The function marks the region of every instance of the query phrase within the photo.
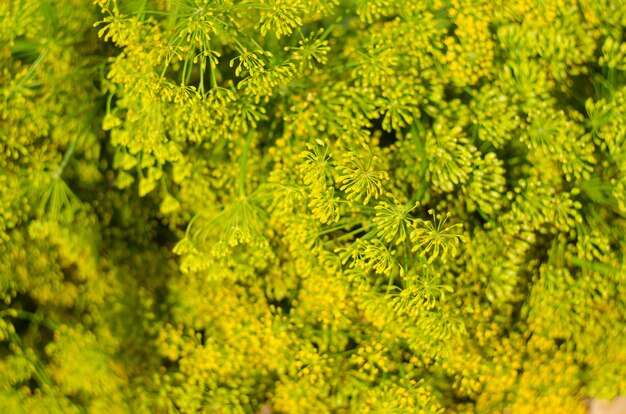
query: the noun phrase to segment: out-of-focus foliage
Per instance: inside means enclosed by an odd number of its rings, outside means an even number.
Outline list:
[[[609,0],[508,1],[500,0],[8,0],[0,4],[0,413],[490,413],[581,413],[586,397],[611,398],[626,391],[626,3]]]

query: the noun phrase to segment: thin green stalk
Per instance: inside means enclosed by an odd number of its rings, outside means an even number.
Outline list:
[[[59,166],[52,174],[53,178],[55,179],[59,179],[62,173],[67,165],[73,154],[75,150],[76,143],[76,139],[74,139],[70,144],[64,155],[60,165]]]
[[[415,145],[416,149],[422,160],[420,165],[420,169],[421,181],[417,191],[411,199],[411,203],[421,200],[425,193],[427,188],[427,184],[426,175],[429,163],[427,158],[424,144],[421,141],[418,136],[418,129],[420,133],[424,133],[425,129],[419,120],[415,120],[411,133],[412,140]]]
[[[353,223],[349,222],[347,223],[333,226],[326,229],[320,232],[318,232],[318,236],[324,235],[329,233],[349,227],[353,225]]]
[[[365,230],[371,226],[363,226],[359,228],[343,235],[338,237],[328,241],[330,242],[328,243],[337,242],[338,242],[344,239],[349,238],[356,234]],[[363,235],[363,239],[367,239],[367,237],[375,232],[377,230],[373,229],[375,230],[370,230],[364,237]]]
[[[200,70],[199,85],[198,90],[203,96],[205,91],[204,86],[204,76],[206,68],[206,58],[205,56],[201,56],[200,61]]]
[[[254,131],[251,128],[248,133],[242,155],[240,161],[240,169],[238,181],[239,181],[239,194],[241,198],[245,198],[246,192],[246,185],[245,185],[247,169],[248,154]]]
[[[14,318],[29,320],[35,323],[43,325],[52,330],[58,330],[59,326],[54,322],[47,319],[40,315],[33,313],[21,310],[9,309],[0,312],[0,317],[8,316]]]

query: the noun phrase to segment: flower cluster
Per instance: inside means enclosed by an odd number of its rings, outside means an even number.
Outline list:
[[[535,413],[584,413],[587,398],[609,399],[626,392],[626,5],[612,0],[414,0],[13,0],[0,2],[0,412],[15,413],[305,413]]]

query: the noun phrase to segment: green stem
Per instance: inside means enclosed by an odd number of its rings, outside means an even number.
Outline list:
[[[143,1],[138,14],[139,16],[139,20],[142,21],[145,19],[146,9],[147,4],[147,0],[143,0]]]
[[[388,285],[386,291],[386,295],[390,295],[389,294],[393,285],[394,280],[394,276],[393,271],[390,277]]]
[[[584,260],[580,259],[576,257],[569,258],[570,263],[583,269],[591,269],[600,273],[605,274],[617,274],[619,270],[607,265],[602,263]]]
[[[20,86],[29,79],[34,73],[36,69],[41,63],[46,54],[47,53],[43,52],[38,57],[29,68],[29,69],[24,77],[20,79],[19,80],[16,84]]]
[[[338,225],[330,227],[322,231],[318,232],[318,236],[320,236],[339,230],[349,227],[353,225],[353,223],[346,223],[344,224]]]
[[[242,155],[240,161],[239,184],[239,194],[241,198],[244,198],[246,194],[246,187],[245,185],[247,169],[248,154],[254,130],[250,129],[246,138],[245,146],[244,146]]]
[[[608,73],[607,77],[608,81],[614,91],[616,84],[615,68],[611,67],[608,69]]]
[[[59,179],[61,175],[68,163],[75,150],[76,140],[75,138],[70,144],[64,155],[60,165],[59,166],[53,173],[52,175],[54,179]]]
[[[171,59],[167,58],[166,59],[159,79],[161,80],[163,79],[165,75]]]
[[[184,63],[183,68],[181,79],[181,82],[184,86],[186,82],[186,77],[187,67],[189,59],[185,59]]]
[[[415,145],[416,149],[422,160],[420,166],[421,181],[417,191],[411,199],[411,203],[416,201],[420,201],[426,192],[427,186],[426,174],[429,164],[428,159],[426,155],[425,146],[421,141],[418,136],[418,129],[420,133],[424,133],[425,129],[419,120],[414,121],[414,127],[411,132],[412,140]]]
[[[205,56],[201,56],[200,61],[200,68],[199,87],[199,91],[203,96],[205,91],[204,88],[204,75],[206,68],[206,58]]]
[[[192,53],[189,60],[189,67],[186,74],[185,85],[188,85],[190,81],[192,73],[193,73],[193,68],[194,62]]]
[[[47,319],[40,315],[33,313],[21,310],[9,309],[0,312],[0,317],[8,316],[14,318],[29,320],[35,323],[43,325],[50,329],[54,331],[59,329],[57,324]]]
[[[112,100],[115,94],[116,93],[109,93],[107,97],[106,106],[106,113],[109,114],[111,113],[111,108]]]
[[[331,240],[328,241],[330,242],[338,242],[346,238],[348,238],[360,232],[365,230],[371,226],[372,225],[367,225],[369,226],[363,226],[357,229],[338,237]],[[376,231],[376,229],[373,229],[364,236],[363,235],[363,239],[367,239],[368,236],[372,233]]]
[[[211,60],[209,60],[210,78],[210,85],[211,89],[215,89],[217,87],[217,83],[216,78],[214,65]]]

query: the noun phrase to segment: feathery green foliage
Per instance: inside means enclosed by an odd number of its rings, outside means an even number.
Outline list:
[[[626,392],[626,7],[615,0],[424,0],[12,0],[0,2],[0,413],[583,413],[588,397],[609,399]]]

